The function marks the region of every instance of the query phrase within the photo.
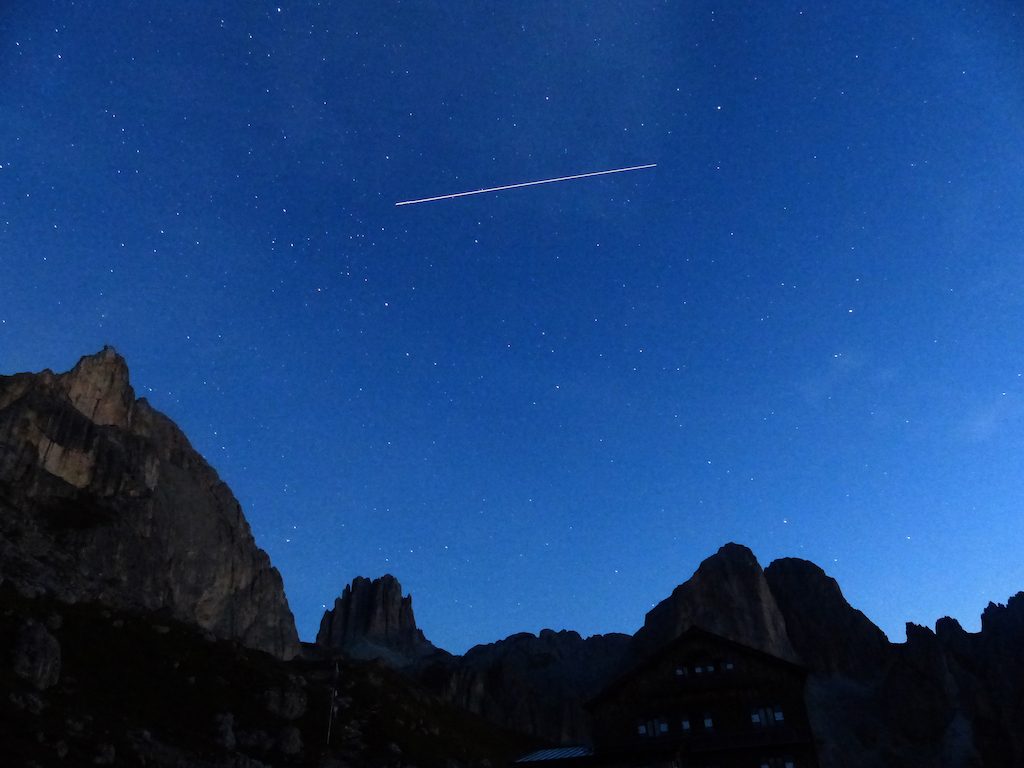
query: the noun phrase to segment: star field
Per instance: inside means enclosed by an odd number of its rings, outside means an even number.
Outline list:
[[[982,607],[1023,589],[1024,301],[1024,27],[1015,3],[874,2],[823,8],[787,0],[736,7],[712,2],[565,3],[255,2],[225,8],[190,0],[167,6],[16,1],[0,17],[0,371],[65,369],[106,342],[128,358],[136,390],[177,422],[238,496],[259,542],[281,571],[302,639],[313,639],[322,611],[354,576],[394,573],[414,596],[418,622],[432,641],[454,652],[522,630],[635,631],[647,610],[727,540],[748,544],[763,562],[790,555],[812,559],[839,580],[849,600],[898,641],[907,619],[928,625],[947,613],[975,630]],[[395,201],[648,162],[658,168],[396,209]]]

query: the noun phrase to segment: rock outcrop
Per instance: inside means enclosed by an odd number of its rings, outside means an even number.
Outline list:
[[[784,558],[773,561],[764,571],[766,582],[784,618],[787,634],[800,660],[814,674],[826,676],[839,675],[864,680],[880,677],[886,670],[890,658],[889,643],[884,633],[860,611],[851,607],[843,595],[838,583],[812,562],[795,558]]]
[[[60,678],[61,650],[59,642],[42,623],[30,619],[23,622],[18,629],[11,656],[15,675],[28,682],[38,691],[46,690],[56,684]]]
[[[981,617],[981,632],[967,634],[954,619],[944,618],[937,622],[934,635],[928,630],[908,634],[908,640],[901,650],[906,655],[918,657],[941,654],[941,662],[932,661],[932,687],[942,687],[952,713],[950,719],[942,723],[943,755],[960,755],[976,749],[979,765],[1024,765],[1024,731],[1020,727],[1024,714],[1024,700],[1020,693],[1024,688],[1024,656],[1020,653],[1024,645],[1024,592],[1019,592],[1003,604],[989,603]]]
[[[414,616],[411,596],[402,596],[402,586],[395,577],[389,574],[372,581],[364,577],[356,577],[335,601],[333,608],[324,613],[315,643],[323,649],[342,652],[355,659],[380,659],[397,668],[404,667],[421,658],[439,652],[417,627]]]
[[[590,741],[590,718],[584,707],[585,702],[598,693],[604,685],[624,668],[631,641],[630,636],[622,634],[595,635],[584,639],[577,632],[545,629],[538,634],[520,633],[492,644],[474,646],[464,656],[440,660],[419,670],[419,676],[428,688],[452,703],[511,729],[557,743],[580,743]]]
[[[403,596],[401,584],[391,574],[372,580],[359,576],[351,582],[323,616],[315,644],[322,653],[339,652],[352,659],[377,660],[404,671],[442,699],[511,730],[555,742],[580,741],[589,737],[589,718],[582,705],[623,667],[630,642],[629,635],[600,635],[584,639],[576,632],[543,630],[538,636],[523,632],[492,644],[476,646],[462,656],[453,656],[431,644],[415,623],[411,596]]]
[[[703,561],[691,578],[675,589],[669,597],[658,604],[647,613],[643,626],[635,636],[635,658],[646,658],[680,635],[689,627],[695,626],[788,660],[798,660],[790,641],[782,613],[770,589],[764,573],[752,552],[742,545],[730,543],[720,548],[716,554]]]
[[[1024,644],[1024,592],[1011,598],[1006,605],[990,604],[982,616],[982,632],[969,634],[952,618],[939,619],[934,630],[914,624],[907,624],[907,641],[892,645],[866,617],[847,603],[836,582],[817,566],[804,560],[788,558],[773,562],[764,573],[783,615],[792,645],[810,672],[806,693],[808,711],[818,743],[821,766],[828,768],[901,765],[927,765],[956,767],[1024,764],[1024,739],[1019,734],[1024,708],[1019,692],[1024,683],[1024,665],[1019,650]]]
[[[192,447],[181,431],[144,399],[136,399],[125,360],[110,347],[83,359],[68,373],[43,372],[0,377],[0,576],[26,594],[49,594],[65,602],[96,601],[118,608],[157,611],[286,659],[298,652],[298,638],[279,574],[256,544],[239,504],[215,472]]]

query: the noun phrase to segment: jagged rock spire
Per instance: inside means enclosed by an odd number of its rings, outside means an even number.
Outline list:
[[[411,596],[402,596],[402,586],[394,576],[388,574],[373,580],[363,577],[355,578],[335,601],[333,609],[325,611],[315,643],[321,647],[345,652],[357,658],[381,658],[396,666],[403,666],[415,659],[433,653],[437,650],[416,626]]]

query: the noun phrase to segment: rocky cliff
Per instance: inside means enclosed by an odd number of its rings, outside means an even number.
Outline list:
[[[748,548],[730,542],[720,548],[716,554],[703,561],[693,575],[647,613],[643,627],[635,634],[633,655],[643,659],[661,648],[692,625],[788,660],[798,660],[787,633],[786,624],[759,563]]]
[[[358,659],[382,659],[398,669],[407,666],[416,660],[439,652],[416,626],[411,596],[402,596],[402,586],[395,577],[389,574],[373,580],[362,577],[355,578],[335,601],[333,608],[324,613],[315,643],[323,649],[343,652],[350,657]]]
[[[47,594],[65,602],[96,601],[118,608],[157,611],[286,659],[298,651],[298,638],[279,574],[256,544],[239,504],[215,472],[192,447],[181,431],[144,399],[135,399],[125,360],[110,347],[83,359],[68,373],[41,372],[0,377],[0,577],[26,595]]]
[[[812,562],[795,558],[784,558],[773,561],[764,571],[765,580],[782,615],[789,639],[800,660],[814,674],[825,676],[840,675],[866,680],[880,676],[885,671],[889,658],[889,643],[883,632],[860,611],[851,607],[843,595],[838,583]]]
[[[555,742],[582,741],[589,737],[589,719],[582,704],[622,667],[630,642],[629,635],[601,635],[584,639],[576,632],[544,630],[538,635],[521,633],[491,644],[476,646],[462,656],[454,656],[433,646],[416,625],[410,596],[403,596],[401,584],[390,574],[377,579],[355,578],[323,617],[315,644],[323,652],[339,652],[351,658],[382,661],[394,668],[402,669],[442,699],[512,730]]]
[[[1024,593],[1017,593],[1004,605],[990,603],[983,613],[980,633],[966,633],[955,619],[943,618],[936,623],[935,631],[908,623],[906,643],[893,646],[894,660],[880,686],[879,700],[888,718],[886,734],[905,753],[927,756],[935,765],[958,766],[1024,766],[1024,730],[1019,726],[1024,715],[1024,658],[1020,655],[1024,644]]]
[[[420,681],[447,701],[506,727],[556,743],[578,743],[591,741],[590,718],[583,705],[625,666],[631,636],[620,634],[595,635],[584,639],[576,632],[545,629],[538,634],[520,633],[492,644],[476,646],[461,657],[438,660],[417,670]]]
[[[1019,650],[1024,644],[1024,592],[1010,599],[1006,605],[990,604],[982,616],[982,631],[968,634],[954,619],[940,618],[934,630],[908,623],[906,643],[893,644],[859,611],[849,605],[836,582],[811,562],[790,558],[775,561],[765,569],[765,577],[782,612],[793,647],[809,671],[806,696],[812,727],[818,740],[821,765],[827,768],[904,765],[963,767],[1024,765],[1024,738],[1019,727],[1024,708],[1019,692],[1024,685],[1024,665]]]

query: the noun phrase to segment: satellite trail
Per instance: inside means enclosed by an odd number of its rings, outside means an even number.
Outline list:
[[[524,187],[565,181],[597,176],[638,170],[656,167],[656,164],[648,164],[579,174],[554,178],[524,182],[475,190],[406,201],[396,202],[395,206],[400,206],[437,201],[461,197]]]

